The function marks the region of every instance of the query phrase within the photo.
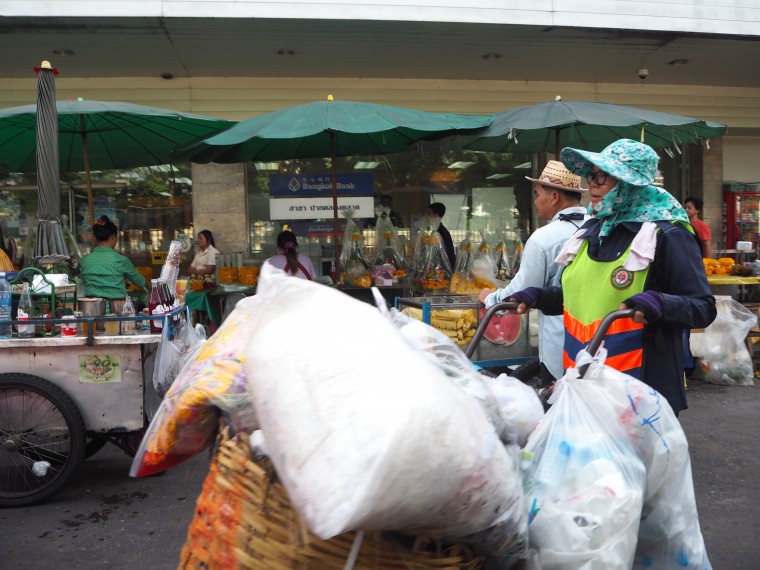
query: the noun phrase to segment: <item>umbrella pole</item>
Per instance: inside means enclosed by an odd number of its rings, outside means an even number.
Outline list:
[[[558,126],[556,127],[555,128],[555,155],[554,159],[558,161],[560,160],[559,155],[560,157],[560,130],[561,130],[559,126]]]
[[[340,273],[339,260],[339,231],[338,210],[337,187],[337,140],[335,131],[330,131],[332,186],[333,216],[333,235],[334,257],[334,261],[336,273]]]
[[[82,135],[83,155],[83,159],[85,170],[86,187],[88,202],[88,222],[90,228],[94,225],[94,202],[91,179],[89,153],[88,149],[86,125],[84,115],[80,115],[80,123]]]

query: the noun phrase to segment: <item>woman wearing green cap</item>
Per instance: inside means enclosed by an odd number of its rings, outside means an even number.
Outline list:
[[[687,407],[684,386],[682,341],[689,329],[707,327],[716,317],[715,300],[708,285],[698,243],[688,228],[688,216],[676,199],[664,189],[653,186],[658,160],[655,150],[644,144],[623,138],[598,153],[570,148],[562,149],[561,159],[571,172],[586,177],[589,183],[589,212],[592,216],[567,243],[555,261],[565,266],[560,287],[528,288],[513,294],[511,299],[520,303],[519,313],[534,307],[549,315],[564,314],[565,336],[563,362],[566,368],[573,366],[578,351],[587,345],[605,315],[620,308],[635,308],[635,317],[615,321],[605,337],[606,364],[649,384],[667,399],[676,414]]]

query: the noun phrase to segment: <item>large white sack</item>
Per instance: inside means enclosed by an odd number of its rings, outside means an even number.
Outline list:
[[[650,386],[623,373],[595,361],[585,375],[598,386],[596,397],[597,405],[614,411],[618,424],[622,427],[646,469],[646,487],[639,530],[638,541],[633,568],[652,570],[707,570],[711,568],[701,532],[693,484],[688,442],[679,421],[666,399]]]
[[[335,290],[263,266],[256,294],[263,302],[249,338],[248,375],[255,408],[276,469],[295,506],[312,531],[323,540],[353,529],[436,529],[444,536],[467,535],[501,522],[505,533],[524,533],[525,516],[519,473],[478,404],[409,345],[376,309]]]

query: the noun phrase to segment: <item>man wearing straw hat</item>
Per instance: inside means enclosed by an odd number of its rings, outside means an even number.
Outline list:
[[[581,177],[570,172],[560,161],[549,161],[538,179],[525,177],[534,183],[535,205],[537,215],[550,223],[535,231],[526,242],[519,270],[508,286],[500,290],[482,289],[477,298],[488,307],[508,299],[513,293],[529,287],[544,287],[559,285],[562,267],[553,262],[563,245],[587,218],[586,209],[579,204],[584,190],[581,186]],[[542,384],[547,385],[563,374],[562,352],[564,333],[562,316],[547,316],[539,313],[539,356]]]

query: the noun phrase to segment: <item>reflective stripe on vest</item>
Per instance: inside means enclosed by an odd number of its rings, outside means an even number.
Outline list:
[[[643,291],[649,268],[634,272],[623,269],[623,264],[630,252],[630,246],[618,259],[607,262],[592,261],[588,255],[588,243],[585,239],[576,257],[564,270],[561,279],[564,301],[565,341],[563,355],[563,365],[566,369],[574,366],[576,354],[588,344],[605,316],[618,308],[623,301],[631,296]],[[605,364],[639,379],[642,362],[642,337],[644,325],[627,318],[614,320],[603,341],[608,354]],[[593,291],[588,289],[588,284],[594,284]]]

